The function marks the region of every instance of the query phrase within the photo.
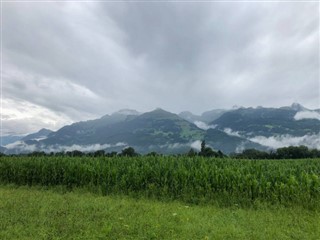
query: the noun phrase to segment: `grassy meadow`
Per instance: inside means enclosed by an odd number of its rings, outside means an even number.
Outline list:
[[[138,157],[65,157],[50,156],[38,157],[16,156],[16,157],[0,157],[0,239],[320,239],[320,159],[280,160],[242,160],[195,157],[152,156]]]
[[[90,193],[81,189],[75,189],[71,192],[67,192],[58,188],[52,188],[46,190],[35,187],[0,186],[0,239],[6,240],[19,239],[84,239],[186,239],[238,239],[251,240],[264,239],[284,239],[315,240],[320,238],[320,214],[318,210],[308,210],[301,207],[265,206],[261,205],[249,208],[242,208],[236,205],[226,208],[213,205],[188,205],[179,201],[170,201],[166,202],[141,198],[140,199],[115,195],[103,196]]]

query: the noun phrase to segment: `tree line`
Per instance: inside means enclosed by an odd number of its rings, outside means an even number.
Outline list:
[[[312,158],[320,158],[320,150],[316,149],[309,149],[308,147],[304,146],[291,146],[287,147],[284,147],[273,150],[269,152],[261,151],[254,149],[247,149],[243,151],[240,153],[236,153],[230,154],[230,157],[234,158],[245,159],[291,159]]]
[[[279,148],[268,152],[255,149],[248,149],[244,150],[240,153],[232,153],[228,155],[224,154],[221,150],[216,151],[206,145],[204,139],[201,143],[200,151],[197,151],[192,148],[186,153],[182,154],[177,154],[174,156],[185,156],[194,157],[199,156],[203,157],[224,158],[228,157],[232,158],[241,159],[290,159],[313,158],[320,158],[320,150],[316,149],[310,149],[305,146],[292,146]],[[62,152],[52,152],[48,153],[43,151],[35,151],[30,153],[24,154],[15,154],[13,155],[36,156],[57,156],[80,157],[86,156],[89,157],[109,157],[122,156],[131,157],[142,156],[132,147],[128,147],[119,152],[107,152],[104,150],[99,150],[92,152],[83,152],[78,150]],[[153,151],[151,152],[144,156],[162,156],[162,154]],[[3,153],[0,153],[0,156],[7,156]]]

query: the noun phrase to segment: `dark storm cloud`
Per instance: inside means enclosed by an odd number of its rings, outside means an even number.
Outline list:
[[[92,118],[124,108],[135,108],[141,111],[146,111],[158,107],[177,112],[187,109],[197,113],[214,108],[229,107],[235,104],[249,106],[263,105],[268,106],[282,106],[297,101],[311,108],[319,108],[319,3],[259,3],[133,2],[105,2],[13,3],[5,2],[3,6],[2,26],[3,32],[3,98],[11,103],[4,106],[4,113],[13,120],[23,119],[25,115],[34,120],[37,111],[33,109],[45,109],[57,127],[67,122]],[[28,104],[28,114],[11,109],[22,104]],[[38,126],[46,126],[46,116],[37,117]],[[6,117],[8,133],[13,125]]]

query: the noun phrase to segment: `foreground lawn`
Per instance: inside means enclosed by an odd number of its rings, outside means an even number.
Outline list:
[[[0,186],[0,239],[108,239],[300,239],[319,239],[320,233],[320,213],[317,209],[312,211],[297,207],[286,208],[282,207],[266,207],[262,206],[249,209],[235,207],[221,208],[211,205],[203,206],[188,206],[184,203],[176,202],[159,202],[159,201],[116,196],[100,196],[80,191],[63,193],[59,190],[42,190],[38,188]]]

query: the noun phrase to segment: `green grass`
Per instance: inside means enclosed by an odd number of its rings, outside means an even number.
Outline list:
[[[188,140],[192,139],[196,140],[197,139],[203,139],[204,135],[204,133],[203,132],[198,130],[199,129],[191,129],[190,124],[187,122],[178,122],[178,124],[182,131],[180,135],[183,138]]]
[[[311,211],[297,206],[293,207],[273,206],[266,207],[262,205],[247,209],[235,207],[222,208],[212,205],[189,205],[176,201],[163,202],[147,199],[137,199],[112,195],[108,196],[95,195],[79,189],[71,192],[64,192],[57,187],[50,190],[45,190],[33,187],[0,186],[0,239],[4,240],[25,239],[106,239],[243,239],[282,239],[317,240],[320,235],[320,215],[318,210]]]

